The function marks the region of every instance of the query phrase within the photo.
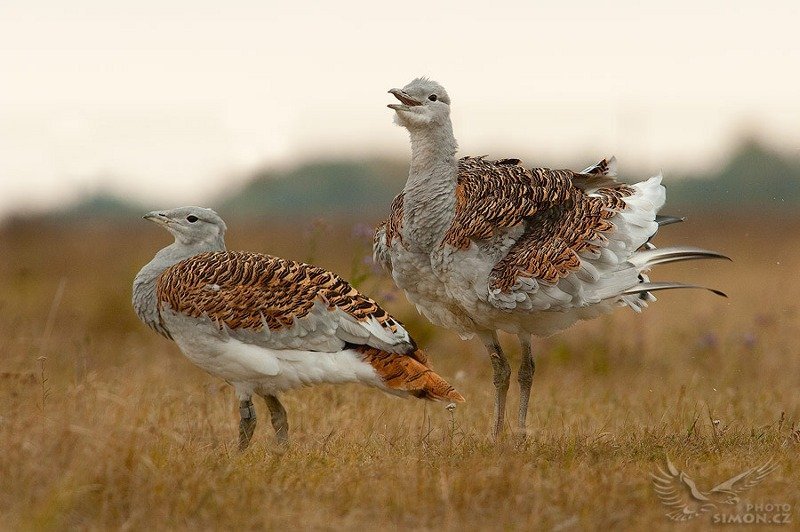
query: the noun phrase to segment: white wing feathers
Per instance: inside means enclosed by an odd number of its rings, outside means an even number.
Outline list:
[[[415,346],[414,345],[407,331],[397,321],[391,321],[396,327],[396,332],[383,326],[373,317],[360,321],[337,308],[333,311],[339,324],[336,330],[336,336],[346,342],[357,344],[364,344],[391,352],[404,353]]]

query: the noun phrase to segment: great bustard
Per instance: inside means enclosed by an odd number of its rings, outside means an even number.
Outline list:
[[[433,323],[454,330],[465,340],[477,334],[491,356],[495,394],[493,433],[496,437],[502,428],[511,370],[496,335],[499,329],[519,336],[523,354],[518,376],[521,397],[517,424],[524,431],[534,367],[529,336],[547,336],[568,327],[579,320],[590,319],[623,304],[638,312],[654,299],[650,291],[689,286],[676,283],[650,283],[645,273],[656,264],[689,259],[726,257],[709,251],[688,247],[657,249],[649,242],[661,224],[680,220],[656,215],[666,198],[660,175],[631,186],[615,181],[615,159],[605,160],[579,173],[542,168],[526,169],[515,159],[492,161],[479,157],[456,158],[457,145],[450,120],[450,98],[441,84],[419,77],[402,89],[389,90],[400,102],[388,106],[395,111],[395,122],[409,131],[412,149],[409,176],[402,193],[393,201],[389,218],[375,230],[374,255],[420,312]]]
[[[247,448],[257,423],[251,395],[260,394],[267,403],[279,443],[288,441],[288,425],[285,410],[277,396],[279,392],[316,383],[360,382],[397,395],[458,402],[464,398],[429,367],[426,357],[401,325],[371,299],[363,295],[338,276],[319,267],[256,253],[226,251],[224,241],[225,223],[213,210],[197,207],[184,207],[166,211],[155,211],[143,216],[167,229],[176,238],[137,274],[133,284],[133,307],[142,321],[161,335],[174,340],[186,356],[199,367],[233,385],[240,403],[239,448]]]

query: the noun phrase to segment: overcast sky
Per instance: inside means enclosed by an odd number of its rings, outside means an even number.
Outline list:
[[[254,168],[268,164],[283,166],[325,155],[408,155],[406,132],[392,125],[387,90],[424,74],[442,83],[451,95],[456,133],[463,154],[526,155],[526,162],[570,163],[616,153],[623,171],[678,173],[719,164],[743,132],[754,132],[788,152],[800,153],[800,1],[674,1],[653,7],[640,0],[613,2],[446,2],[442,0],[389,2],[345,0],[318,2],[139,0],[135,2],[2,0],[0,8],[0,213],[59,204],[92,190],[110,190],[156,206],[200,202],[239,180]]]

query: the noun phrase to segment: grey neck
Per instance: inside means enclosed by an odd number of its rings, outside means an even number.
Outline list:
[[[457,165],[456,156],[457,144],[453,134],[451,122],[448,117],[445,123],[431,127],[409,129],[412,149],[409,177],[404,189],[403,215],[403,239],[419,251],[429,252],[439,245],[445,233],[452,223],[456,200],[455,193],[457,182]]]
[[[159,251],[151,261],[141,269],[134,279],[132,301],[134,309],[140,319],[147,325],[163,336],[172,338],[161,322],[156,291],[157,282],[162,273],[172,266],[186,259],[201,253],[212,251],[222,251],[226,249],[223,237],[220,236],[212,241],[188,245],[177,241]]]

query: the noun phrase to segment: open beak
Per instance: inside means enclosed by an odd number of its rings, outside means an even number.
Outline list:
[[[402,104],[390,104],[386,106],[390,108],[396,110],[407,110],[411,107],[422,105],[422,102],[420,102],[411,97],[402,90],[400,89],[394,88],[388,91],[388,92],[396,97]]]
[[[172,222],[172,220],[162,213],[158,211],[153,211],[144,215],[143,219],[151,221],[159,225],[166,226]]]

